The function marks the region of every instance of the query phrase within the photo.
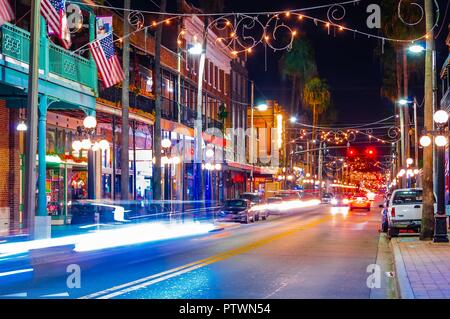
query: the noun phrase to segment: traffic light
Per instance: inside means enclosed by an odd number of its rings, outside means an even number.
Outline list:
[[[365,153],[368,157],[374,157],[376,154],[376,150],[374,148],[368,147],[370,148],[366,148]]]
[[[349,157],[353,157],[357,155],[357,153],[355,149],[353,148],[348,148],[347,150],[347,154]]]

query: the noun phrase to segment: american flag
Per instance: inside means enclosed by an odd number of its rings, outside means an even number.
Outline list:
[[[101,38],[94,41],[89,44],[89,48],[93,56],[95,62],[97,66],[99,72],[104,82],[106,87],[110,87],[123,80],[124,76],[122,68],[119,60],[114,50],[113,39],[112,32],[111,34],[106,35]]]
[[[67,18],[65,10],[65,0],[42,0],[41,5],[41,13],[46,20],[48,24],[48,28],[60,39],[63,46],[67,49],[71,46],[70,32],[69,31],[67,22]]]
[[[2,25],[6,22],[13,20],[15,17],[14,12],[9,2],[9,0],[0,0],[0,25]]]

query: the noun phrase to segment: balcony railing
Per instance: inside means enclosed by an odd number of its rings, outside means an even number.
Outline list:
[[[148,97],[143,95],[137,94],[133,91],[129,91],[129,101],[130,107],[138,109],[149,113],[153,113],[155,108],[154,101],[151,97]],[[114,86],[106,89],[101,89],[99,93],[99,97],[108,101],[115,103],[121,102],[122,92],[122,88]]]
[[[39,67],[43,70],[45,75],[49,73],[59,76],[65,79],[79,83],[90,88],[95,92],[97,87],[97,72],[93,61],[79,56],[54,44],[46,38],[41,38],[40,51]],[[29,50],[30,40],[30,33],[11,24],[6,23],[0,27],[1,34],[0,49],[1,54],[14,59],[25,64],[29,63],[30,54]]]
[[[209,128],[216,128],[222,130],[223,128],[223,123],[219,121],[208,117],[209,118],[204,119],[203,122],[204,129]]]

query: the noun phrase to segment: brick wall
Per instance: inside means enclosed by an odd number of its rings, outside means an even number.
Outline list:
[[[20,162],[19,135],[15,129],[18,122],[18,110],[14,109],[7,109],[5,101],[0,100],[0,127],[2,127],[2,133],[0,139],[0,209],[5,208],[9,208],[11,221],[13,221],[10,226],[14,227],[18,220],[20,200]]]
[[[0,100],[0,126],[2,129],[2,133],[0,139],[0,207],[9,207],[9,171],[10,167],[9,162],[9,157],[10,153],[9,146],[9,110],[6,106],[5,101]]]
[[[11,216],[13,220],[17,223],[19,219],[20,191],[20,152],[19,148],[20,138],[19,132],[16,131],[16,127],[19,120],[19,109],[9,109],[10,116],[9,121],[9,153],[9,178],[8,182],[9,188],[9,204]]]

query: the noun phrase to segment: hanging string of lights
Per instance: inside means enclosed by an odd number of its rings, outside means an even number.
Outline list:
[[[226,36],[216,38],[216,42],[220,42],[223,49],[235,56],[242,52],[251,53],[256,46],[262,44],[265,49],[269,48],[275,51],[290,50],[295,37],[298,32],[296,28],[303,20],[310,20],[317,26],[323,26],[329,34],[331,30],[340,32],[347,31],[364,36],[380,40],[384,43],[386,41],[401,43],[413,42],[427,38],[429,33],[437,27],[439,22],[439,6],[436,0],[436,20],[431,29],[424,34],[416,38],[402,39],[386,37],[362,31],[356,28],[351,28],[339,22],[343,20],[346,14],[345,5],[358,4],[362,0],[353,0],[311,7],[300,8],[284,11],[268,11],[232,13],[169,13],[141,10],[130,10],[129,19],[135,30],[114,40],[120,42],[125,38],[142,31],[147,32],[147,28],[155,28],[160,24],[169,24],[174,20],[184,17],[208,17],[215,18],[208,24],[207,29],[213,29],[226,34]],[[327,20],[305,14],[305,11],[317,10],[319,9],[327,9]],[[113,7],[91,2],[82,5],[119,11],[128,11],[120,7]],[[158,21],[154,20],[149,25],[145,24],[144,13],[164,17]],[[179,46],[183,45],[182,38],[186,30],[181,30],[177,40]],[[401,7],[402,0],[400,0],[398,6],[398,15],[402,22]],[[198,40],[210,33],[204,32],[196,36]],[[69,3],[82,4],[78,1],[67,1]],[[84,46],[73,52],[83,50]],[[419,6],[423,13],[423,9],[419,4],[414,5]]]

